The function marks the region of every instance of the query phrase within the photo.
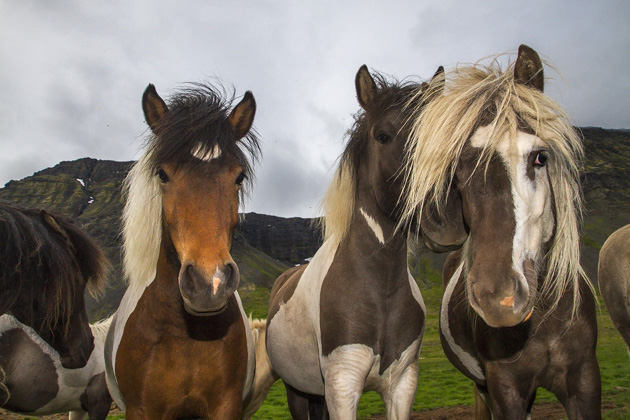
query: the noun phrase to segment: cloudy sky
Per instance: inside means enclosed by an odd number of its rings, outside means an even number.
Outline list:
[[[257,185],[245,210],[284,216],[312,217],[331,176],[354,112],[358,110],[354,85],[355,73],[362,64],[400,78],[413,74],[428,79],[439,65],[450,67],[502,52],[515,52],[519,44],[527,43],[558,70],[547,70],[546,91],[567,109],[576,125],[630,129],[630,1],[474,1],[466,0],[312,1],[264,0],[197,1],[115,0],[105,1],[63,0],[0,0],[0,185],[62,161],[86,157],[115,160],[137,159],[145,132],[140,100],[147,83],[154,83],[164,98],[181,83],[217,77],[234,86],[239,96],[249,89],[254,93],[258,106],[255,125],[263,141],[264,160],[257,168]]]

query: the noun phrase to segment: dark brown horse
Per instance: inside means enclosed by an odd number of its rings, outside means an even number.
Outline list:
[[[126,181],[127,201],[124,212],[124,261],[129,287],[114,318],[106,343],[106,361],[108,385],[115,402],[126,410],[127,419],[171,419],[192,418],[215,419],[241,419],[243,401],[252,386],[254,363],[254,341],[236,289],[239,283],[239,270],[229,254],[238,217],[239,197],[252,174],[247,155],[258,157],[258,142],[251,129],[255,111],[255,100],[249,91],[229,113],[230,102],[210,86],[194,85],[177,93],[168,105],[159,97],[153,85],[149,85],[143,95],[142,104],[146,120],[153,134],[143,157],[135,164]]]
[[[598,280],[600,291],[614,325],[617,329],[630,349],[630,225],[626,225],[611,234],[602,247],[599,255]]]
[[[578,231],[581,201],[579,166],[582,150],[581,140],[559,106],[543,93],[543,69],[541,60],[535,50],[523,45],[510,71],[503,72],[497,65],[460,67],[446,86],[446,94],[434,100],[421,111],[414,127],[411,176],[406,187],[410,193],[406,214],[415,216],[420,205],[422,235],[429,248],[439,251],[462,246],[449,256],[444,267],[444,293],[440,316],[440,330],[443,347],[449,359],[460,371],[473,380],[480,394],[477,418],[526,419],[534,402],[537,387],[543,387],[554,393],[565,407],[570,419],[600,419],[601,384],[598,364],[595,354],[597,328],[592,288],[580,265]]]
[[[381,76],[372,77],[364,65],[357,73],[355,83],[359,103],[364,111],[358,114],[336,174],[325,198],[325,242],[309,264],[290,269],[277,279],[272,289],[267,327],[267,348],[273,369],[283,380],[286,386],[291,414],[296,419],[326,418],[339,419],[355,419],[359,398],[364,390],[376,390],[385,402],[388,419],[407,419],[415,396],[417,381],[417,362],[424,330],[425,307],[418,287],[407,267],[407,230],[398,228],[401,214],[399,204],[404,175],[405,149],[408,133],[406,105],[411,101],[413,109],[421,104],[412,101],[416,93],[429,85],[391,83]],[[435,86],[443,85],[443,72],[441,67],[432,80]]]
[[[94,419],[104,419],[111,403],[104,383],[102,341],[95,341],[88,321],[84,298],[86,288],[96,295],[104,284],[108,263],[102,251],[93,240],[64,217],[42,210],[24,210],[8,204],[0,204],[0,312],[5,315],[0,316],[0,407],[13,411],[35,415],[44,415],[72,410],[89,411]]]
[[[85,365],[93,349],[93,339],[88,321],[84,298],[86,287],[93,293],[100,291],[105,280],[107,261],[102,251],[94,241],[64,217],[44,210],[22,209],[6,204],[0,204],[0,306],[0,315],[9,312],[22,323],[31,327],[60,354],[62,365],[67,368],[77,368]]]

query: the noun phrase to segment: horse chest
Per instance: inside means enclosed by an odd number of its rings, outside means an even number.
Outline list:
[[[174,409],[191,405],[202,407],[201,413],[216,405],[228,394],[238,394],[238,405],[242,399],[243,388],[248,367],[248,352],[244,326],[238,305],[233,298],[224,314],[211,318],[186,320],[186,315],[177,322],[163,323],[157,322],[144,311],[141,298],[136,311],[129,316],[116,356],[116,378],[127,407],[147,405],[153,408]],[[223,323],[220,327],[205,327],[204,324]]]
[[[345,345],[358,344],[370,347],[374,355],[379,355],[380,375],[395,361],[423,334],[425,313],[424,304],[416,284],[409,274],[405,263],[397,271],[389,270],[370,270],[370,277],[349,268],[343,264],[333,264],[325,278],[320,301],[321,348],[322,356],[328,356],[336,349]]]

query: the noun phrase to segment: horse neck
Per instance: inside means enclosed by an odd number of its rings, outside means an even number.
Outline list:
[[[359,259],[367,265],[377,267],[381,270],[390,270],[394,267],[403,267],[406,277],[407,257],[407,233],[397,228],[397,221],[391,218],[389,214],[382,210],[377,201],[372,187],[366,182],[360,182],[357,189],[357,194],[354,206],[352,222],[342,244],[346,244],[351,251],[354,259]],[[364,180],[368,176],[362,176]]]

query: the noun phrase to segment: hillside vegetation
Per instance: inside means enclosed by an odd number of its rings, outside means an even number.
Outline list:
[[[85,158],[59,164],[19,181],[12,181],[0,190],[0,199],[29,207],[41,207],[67,215],[94,236],[105,249],[114,266],[108,291],[99,302],[88,300],[90,319],[95,320],[110,314],[116,309],[125,289],[121,274],[120,219],[123,203],[121,184],[133,162],[114,162]],[[582,128],[586,151],[583,180],[585,203],[582,256],[585,269],[592,279],[596,280],[598,253],[605,240],[613,231],[630,222],[630,131],[595,128]],[[285,218],[249,213],[244,216],[237,229],[232,252],[242,276],[240,291],[246,310],[256,317],[265,317],[270,287],[277,276],[286,269],[314,255],[320,244],[320,236],[311,219]],[[455,370],[444,357],[439,343],[437,311],[441,294],[441,267],[446,255],[435,255],[420,245],[409,261],[411,270],[418,282],[428,307],[427,329],[420,362],[419,390],[414,409],[421,410],[437,407],[472,403],[470,382]],[[630,418],[630,365],[625,348],[604,310],[599,316],[600,333],[598,350],[604,383],[604,402],[612,406],[606,418]],[[288,418],[282,386],[278,382],[256,418]],[[361,418],[383,412],[383,407],[375,393],[369,393],[361,400]],[[548,393],[540,392],[538,400],[549,401],[554,400]]]

